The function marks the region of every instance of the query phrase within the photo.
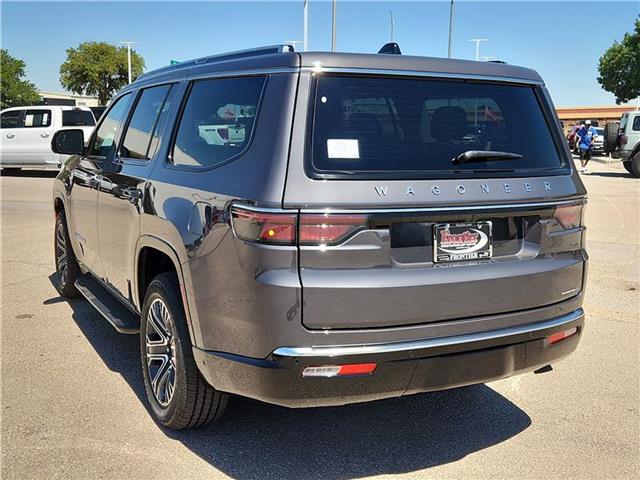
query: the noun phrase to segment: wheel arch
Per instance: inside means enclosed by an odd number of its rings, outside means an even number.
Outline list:
[[[180,287],[180,293],[182,297],[187,325],[193,346],[197,345],[194,327],[190,311],[187,293],[187,288],[185,284],[185,272],[182,268],[178,255],[171,245],[163,240],[153,236],[145,235],[139,238],[136,248],[135,265],[134,275],[135,281],[135,299],[139,310],[142,311],[146,289],[156,275],[169,271],[175,271]]]

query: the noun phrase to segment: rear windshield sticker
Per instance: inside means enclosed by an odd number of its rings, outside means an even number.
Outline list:
[[[327,144],[328,158],[356,159],[360,159],[359,152],[358,139],[327,139]]]

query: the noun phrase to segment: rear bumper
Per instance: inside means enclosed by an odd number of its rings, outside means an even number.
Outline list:
[[[194,347],[194,355],[200,370],[209,383],[219,390],[289,407],[305,407],[339,405],[457,387],[490,381],[537,369],[562,359],[577,348],[584,324],[584,311],[580,308],[568,314],[541,322],[477,333],[396,343],[313,347],[285,347],[277,349],[265,359],[257,359],[219,352],[205,351]],[[377,362],[377,368],[371,375],[354,377],[314,378],[302,378],[302,372],[306,366],[334,365]],[[553,345],[549,343],[547,336],[577,326],[577,334]]]

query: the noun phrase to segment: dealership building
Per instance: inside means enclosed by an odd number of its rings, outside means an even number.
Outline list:
[[[72,94],[67,92],[63,93],[39,91],[39,95],[41,96],[41,104],[44,105],[80,106],[85,107],[96,107],[100,105],[97,97],[87,96]]]
[[[582,123],[586,120],[590,120],[597,123],[598,125],[603,126],[608,122],[620,120],[621,115],[625,112],[637,109],[635,105],[614,105],[612,106],[596,106],[574,107],[560,107],[556,108],[558,116],[563,125],[565,131],[569,130],[571,126]]]

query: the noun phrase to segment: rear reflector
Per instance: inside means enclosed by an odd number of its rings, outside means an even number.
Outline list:
[[[307,367],[303,370],[302,375],[304,378],[313,377],[323,377],[327,378],[331,377],[342,376],[369,375],[376,369],[377,365],[376,363],[366,363],[362,364],[352,364],[327,366]]]
[[[549,344],[553,345],[566,339],[576,334],[578,330],[577,327],[572,327],[572,328],[559,332],[553,334],[548,337]]]

